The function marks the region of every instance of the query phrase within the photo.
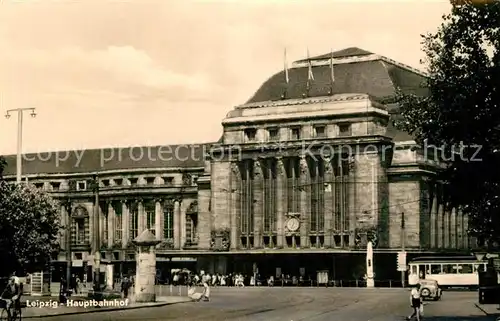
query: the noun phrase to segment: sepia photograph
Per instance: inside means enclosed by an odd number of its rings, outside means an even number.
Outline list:
[[[500,0],[0,0],[0,115],[0,185],[0,321],[42,320],[47,321],[175,320],[210,321],[489,321],[500,320]]]

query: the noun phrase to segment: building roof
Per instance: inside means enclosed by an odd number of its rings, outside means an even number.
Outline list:
[[[294,62],[298,66],[288,69],[289,83],[286,83],[285,72],[281,71],[273,75],[263,83],[247,103],[251,103],[274,100],[281,100],[284,93],[286,93],[286,99],[300,99],[307,92],[308,72],[308,67],[306,62],[311,61],[314,78],[310,83],[309,97],[326,96],[331,94],[362,93],[368,94],[380,100],[384,100],[394,95],[398,87],[405,92],[424,96],[427,92],[421,87],[425,78],[424,74],[412,68],[386,58],[358,48],[348,48],[333,53],[334,61],[334,82],[332,87],[330,67],[328,63],[318,65],[313,62],[330,59],[330,53]],[[354,58],[359,58],[357,62]]]
[[[192,145],[187,144],[183,145],[147,146],[142,146],[122,148],[109,148],[51,152],[23,154],[23,174],[60,174],[81,173],[98,172],[114,170],[134,169],[169,168],[192,168],[204,166],[204,157],[209,150],[211,144],[206,144]],[[4,171],[4,175],[15,175],[16,171],[16,155],[9,155],[5,157],[7,165]]]
[[[278,72],[265,81],[246,104],[268,101],[276,101],[284,99],[301,99],[308,92],[308,97],[314,97],[352,93],[362,93],[370,95],[376,101],[384,103],[390,102],[398,89],[405,93],[423,96],[427,95],[427,90],[421,86],[426,78],[425,74],[415,69],[390,59],[356,47],[352,47],[331,53],[324,54],[296,61],[288,71],[289,82],[286,84],[285,71]],[[391,137],[396,141],[403,141],[414,140],[411,136],[396,129],[391,121],[387,130],[387,135]],[[308,65],[310,61],[314,80],[310,81],[309,91],[307,90],[308,76]],[[334,83],[331,82],[331,73],[329,61],[333,55]],[[397,118],[397,109],[395,109],[390,118]]]
[[[149,231],[151,230],[146,229],[137,237],[132,242],[140,246],[146,246],[155,245],[161,242]]]

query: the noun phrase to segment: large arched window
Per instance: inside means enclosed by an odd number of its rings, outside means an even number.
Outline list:
[[[73,244],[78,245],[84,245],[89,244],[89,216],[88,212],[86,208],[82,206],[77,206],[72,212],[72,228],[71,239]]]

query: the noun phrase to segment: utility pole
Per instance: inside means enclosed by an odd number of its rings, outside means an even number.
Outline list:
[[[405,229],[405,215],[403,211],[401,214],[401,237],[402,251],[404,254],[405,250],[405,240],[406,236]],[[402,287],[405,288],[405,275],[406,271],[402,270],[401,273],[401,277]]]
[[[100,235],[100,216],[99,193],[99,180],[97,175],[93,175],[92,188],[94,196],[94,207],[93,220],[94,224],[93,228],[94,238],[94,298],[100,297],[101,288],[100,285],[100,242],[101,244]]]
[[[36,117],[35,108],[18,108],[14,109],[10,109],[6,111],[5,117],[8,119],[11,117],[10,112],[17,112],[18,119],[17,136],[17,146],[16,175],[16,180],[18,184],[21,183],[22,177],[22,150],[23,116],[24,111],[31,111],[31,115],[33,118]]]

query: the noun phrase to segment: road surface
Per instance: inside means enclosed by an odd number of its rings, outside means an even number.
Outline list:
[[[130,321],[159,320],[222,321],[220,320],[243,321],[251,320],[262,321],[383,321],[403,320],[410,313],[409,302],[409,290],[397,289],[328,288],[269,288],[265,287],[257,288],[247,288],[242,289],[232,288],[215,288],[211,290],[211,302],[194,302],[178,304],[155,308],[150,308],[54,317],[28,320],[53,321],[98,321],[125,320]],[[473,292],[445,292],[442,301],[436,302],[430,302],[424,307],[425,321],[489,321],[495,319],[487,316],[473,305],[478,295]]]

